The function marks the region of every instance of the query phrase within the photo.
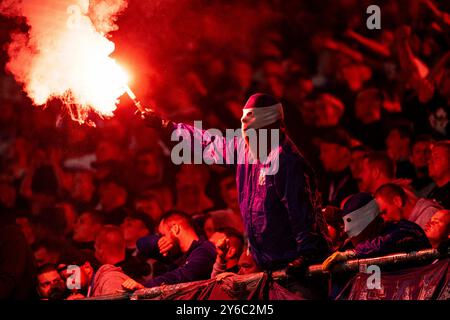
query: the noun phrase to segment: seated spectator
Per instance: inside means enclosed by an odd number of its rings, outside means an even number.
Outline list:
[[[88,211],[81,214],[78,219],[74,226],[73,242],[76,247],[80,249],[87,249],[94,250],[94,245],[95,239],[98,233],[103,226],[104,222],[104,218],[99,212],[95,211]]]
[[[133,180],[131,187],[133,191],[137,192],[151,188],[159,185],[163,182],[164,172],[163,170],[164,168],[163,164],[157,151],[150,149],[143,149],[145,150],[140,150],[136,156],[136,169],[135,173],[136,175]]]
[[[232,272],[237,273],[239,269],[238,265],[239,259],[241,255],[244,244],[244,240],[241,234],[235,230],[230,228],[221,230],[221,232],[217,232],[215,236],[215,241],[211,241],[216,245],[217,257],[213,269],[211,276],[213,278],[220,273],[227,272]]]
[[[230,228],[234,229],[242,234],[244,230],[243,222],[240,213],[236,213],[230,210],[217,210],[215,211],[211,211],[206,214],[204,222],[204,227],[205,233],[208,239],[210,238],[212,234],[220,229],[226,228]]]
[[[123,233],[124,238],[126,245],[127,252],[131,255],[136,251],[136,244],[137,240],[144,237],[153,232],[154,228],[154,224],[152,220],[145,214],[141,212],[130,212],[127,216],[124,221],[120,226]]]
[[[243,232],[244,227],[243,224],[238,201],[238,195],[235,176],[230,176],[228,175],[220,181],[220,186],[221,196],[227,207],[227,210],[230,211],[229,217],[233,222],[233,227],[240,232]]]
[[[385,141],[386,145],[386,151],[389,157],[395,162],[396,170],[396,178],[403,178],[414,179],[415,173],[414,166],[410,162],[410,152],[411,138],[412,132],[407,124],[400,124],[390,130],[387,136]]]
[[[373,194],[381,185],[391,182],[395,179],[395,164],[385,153],[381,152],[369,152],[366,156],[362,163],[362,167],[359,175],[357,179],[358,180],[359,190],[362,192],[368,192]]]
[[[0,230],[0,300],[24,300],[33,298],[34,289],[35,285],[34,281],[35,273],[33,256],[31,251],[23,234],[20,229],[15,223],[13,215],[3,212],[0,204]]]
[[[128,193],[126,189],[118,182],[113,179],[109,179],[102,181],[99,187],[99,197],[100,201],[97,207],[104,215],[105,223],[106,224],[120,225],[123,221],[126,215],[125,205],[126,205],[128,197]]]
[[[319,141],[320,147],[320,159],[325,171],[322,187],[323,199],[325,204],[339,206],[341,201],[347,196],[358,191],[357,183],[353,178],[351,174],[350,167],[351,156],[350,149],[350,139],[345,131],[341,130],[334,130],[322,136]]]
[[[441,243],[450,239],[450,210],[442,210],[434,214],[430,221],[425,225],[424,230],[433,248],[438,248]]]
[[[40,267],[47,264],[56,265],[60,260],[63,254],[63,245],[59,239],[53,238],[45,238],[37,242],[33,247],[34,251],[34,255],[35,261],[37,266]]]
[[[54,206],[55,207],[46,208],[42,210],[39,215],[33,217],[33,225],[36,232],[37,237],[41,239],[46,238],[56,238],[62,241],[65,239],[65,234],[67,226],[67,222],[65,213],[62,208]]]
[[[77,212],[83,212],[88,210],[92,210],[95,206],[96,187],[94,183],[93,174],[89,171],[78,171],[73,174],[72,183],[72,188],[68,191],[70,191],[70,195],[71,201],[74,205]]]
[[[139,250],[149,257],[157,257],[161,258],[173,255],[176,251],[181,252],[181,256],[175,262],[172,270],[147,282],[142,285],[132,280],[129,280],[123,283],[123,287],[130,290],[159,286],[163,284],[173,284],[201,280],[210,278],[212,268],[216,258],[216,252],[214,244],[206,240],[199,238],[195,231],[190,218],[187,214],[179,211],[172,211],[165,214],[161,220],[158,228],[160,237],[152,235],[139,240],[138,245]]]
[[[134,200],[134,210],[142,212],[145,214],[153,221],[159,221],[164,212],[162,205],[159,200],[157,194],[154,192],[149,190],[142,193],[137,196]]]
[[[381,120],[382,116],[383,100],[384,100],[382,92],[375,88],[370,88],[359,92],[356,98],[354,111],[356,120],[354,123],[355,127],[350,133],[363,142],[363,144],[375,150],[382,150],[384,146],[383,145],[385,134],[383,124]]]
[[[120,267],[116,266],[116,265],[125,260],[125,243],[120,228],[113,226],[105,226],[100,231],[95,241],[95,256],[96,258],[102,266],[95,272],[92,287],[92,297],[117,293],[122,289],[121,284],[129,278]]]
[[[411,192],[407,193],[403,187],[393,183],[390,183],[380,186],[375,193],[375,198],[378,204],[382,218],[386,221],[398,221],[402,219],[408,220],[417,224],[422,228],[429,222],[432,216],[442,208],[439,204],[431,200],[422,198],[418,198]]]
[[[316,120],[315,125],[319,128],[331,128],[335,127],[339,124],[340,120],[344,113],[345,107],[343,103],[335,96],[327,93],[322,93],[324,94],[320,94],[317,100],[317,106],[315,109],[316,116]]]
[[[343,224],[341,217],[341,210],[336,207],[328,206],[324,208],[323,207],[322,211],[327,224],[328,234],[330,238],[333,245],[333,249],[337,250],[343,243],[346,237]]]
[[[432,147],[431,151],[431,155],[428,167],[430,176],[433,180],[435,182],[436,186],[430,193],[427,198],[436,200],[439,203],[446,209],[450,209],[450,140],[436,142]]]
[[[351,259],[372,257],[385,255],[393,253],[414,251],[431,247],[430,243],[427,238],[423,230],[415,223],[405,220],[384,222],[380,215],[379,207],[373,197],[368,193],[358,193],[349,198],[345,204],[342,211],[342,215],[348,239],[340,250],[335,252],[331,255],[323,262],[322,266],[324,270],[329,270],[335,263],[345,261]]]
[[[352,175],[353,179],[357,179],[359,176],[362,169],[362,165],[365,158],[368,152],[367,148],[361,145],[354,147],[351,150],[351,155],[350,168]]]
[[[66,285],[55,266],[51,264],[44,264],[38,269],[37,274],[37,291],[41,300],[62,300],[66,298],[67,294]]]
[[[188,165],[183,165],[176,176],[176,183],[177,199],[176,208],[181,209],[191,215],[197,214],[213,207],[213,202],[209,199],[205,193],[206,184],[209,178],[209,172],[204,166]]]
[[[411,155],[410,159],[415,169],[415,176],[411,184],[414,189],[419,197],[426,197],[431,190],[434,186],[433,181],[429,175],[428,170],[428,163],[430,158],[431,150],[431,138],[424,136],[416,138],[412,145],[411,151]]]
[[[35,230],[31,220],[33,220],[31,218],[25,215],[19,214],[16,218],[16,223],[20,228],[26,239],[28,245],[31,246],[35,243],[37,238]]]
[[[243,247],[242,253],[239,258],[238,265],[238,269],[237,273],[233,272],[226,272],[220,273],[215,276],[217,280],[220,280],[225,278],[226,277],[236,275],[236,274],[241,275],[246,275],[256,273],[261,271],[254,260],[250,252],[247,247]]]
[[[52,208],[55,203],[58,192],[58,181],[55,173],[52,167],[48,165],[43,165],[35,170],[33,175],[32,175],[30,188],[31,194],[31,210],[33,215],[38,215],[42,211],[48,208]],[[26,180],[24,180],[24,184],[26,184]]]
[[[69,270],[68,266],[76,266],[80,268],[76,271],[79,271],[78,277],[79,283],[79,287],[72,288],[70,296],[67,297],[68,300],[74,300],[91,296],[92,292],[92,280],[95,272],[99,269],[100,265],[93,253],[87,250],[80,250],[77,254],[69,255],[62,257],[58,265],[58,270],[60,274],[65,282],[73,283],[73,280],[69,279],[69,277],[74,275],[74,270]]]
[[[243,275],[255,273],[261,271],[254,260],[250,252],[247,248],[243,248],[242,254],[241,255],[239,259],[238,265],[239,269],[238,273],[239,275]]]

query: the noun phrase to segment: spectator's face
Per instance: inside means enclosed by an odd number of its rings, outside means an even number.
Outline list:
[[[60,254],[56,252],[52,252],[47,249],[43,247],[39,247],[34,253],[36,264],[39,267],[46,264],[55,264],[59,261],[60,257]]]
[[[344,79],[350,89],[354,92],[356,92],[362,88],[364,82],[371,78],[371,72],[370,68],[362,65],[351,64],[341,68],[340,72],[340,76]]]
[[[332,143],[328,143],[324,142],[320,144],[320,158],[322,163],[324,167],[327,172],[339,172],[345,169],[349,164],[350,158],[350,154],[348,148]]]
[[[266,79],[267,80],[267,84],[270,91],[275,97],[280,98],[283,96],[284,92],[284,85],[282,81],[279,77],[275,76],[271,76]]]
[[[382,197],[376,197],[376,201],[379,207],[380,211],[380,215],[383,219],[385,221],[397,221],[403,218],[403,212],[402,208],[399,203],[400,199],[395,199],[400,197],[394,197],[394,199],[393,203],[389,203],[389,201],[387,201]]]
[[[157,177],[159,173],[159,167],[156,155],[152,153],[145,153],[147,154],[143,154],[138,157],[138,169],[140,173],[147,177]]]
[[[83,213],[78,219],[74,226],[73,240],[80,242],[87,242],[94,241],[97,233],[100,230],[101,226],[95,223],[89,213]]]
[[[73,187],[71,191],[71,195],[74,200],[86,202],[91,200],[94,192],[95,188],[92,175],[88,173],[78,173],[74,175],[73,183]]]
[[[100,201],[103,209],[107,211],[114,209],[118,206],[125,204],[127,196],[126,190],[117,184],[112,182],[108,182],[110,183],[105,183],[101,185],[99,189]]]
[[[85,262],[84,264],[80,266],[79,271],[80,271],[79,278],[81,290],[85,290],[88,288],[91,283],[92,277],[94,273],[94,270],[90,263],[91,262]],[[66,268],[62,270],[60,274],[63,280],[63,281],[67,283],[67,279],[71,276],[73,275],[73,271],[69,271],[66,266]],[[64,267],[64,265],[61,265],[57,268]],[[69,279],[70,282],[74,280]]]
[[[381,111],[382,103],[380,99],[372,94],[363,93],[358,96],[356,101],[355,108],[355,117],[359,120],[364,124],[368,124],[376,121],[381,118]]]
[[[64,282],[59,274],[56,270],[52,270],[54,271],[49,271],[38,275],[38,290],[39,294],[42,299],[53,299],[58,300],[63,299],[66,287]]]
[[[98,144],[96,151],[97,162],[102,163],[109,160],[120,160],[121,156],[121,152],[118,146],[115,144],[111,142],[105,141],[103,141]]]
[[[338,124],[341,117],[342,113],[339,109],[332,104],[328,102],[324,101],[319,101],[316,110],[316,126],[320,128],[332,127]]]
[[[180,204],[190,206],[197,206],[199,202],[201,191],[200,187],[198,185],[190,184],[192,183],[187,184],[183,184],[179,183],[177,187],[178,202],[179,206]]]
[[[431,150],[430,152],[431,143],[430,142],[422,141],[424,142],[419,142],[415,143],[412,149],[411,160],[412,164],[418,169],[422,168],[427,167],[430,157]]]
[[[428,166],[430,178],[431,177],[434,179],[440,179],[444,176],[450,172],[450,162],[449,155],[445,147],[433,147],[431,151],[431,155],[430,160]]]
[[[387,152],[390,157],[395,161],[409,159],[409,153],[410,137],[402,137],[399,131],[394,129],[395,130],[391,130],[386,140]]]
[[[449,122],[449,119],[447,111],[442,107],[438,107],[434,112],[430,113],[428,120],[431,126],[435,131],[444,135],[446,135],[447,131],[447,127]]]
[[[159,203],[156,199],[150,198],[148,199],[142,199],[136,200],[135,205],[136,210],[144,213],[150,217],[154,221],[159,221],[163,213],[163,211]]]
[[[238,202],[238,196],[235,179],[233,178],[227,178],[221,182],[221,194],[222,198],[225,202],[229,208],[234,208]]]
[[[161,222],[158,228],[158,231],[161,236],[161,237],[165,238],[175,246],[170,250],[170,251],[169,255],[176,254],[180,249],[180,238],[183,237],[184,232],[183,231],[179,225],[175,226],[174,224],[169,225],[163,222]],[[174,229],[178,229],[178,233],[175,233]]]
[[[146,236],[149,232],[149,231],[145,225],[141,220],[128,217],[124,219],[124,221],[120,226],[124,236],[124,240],[128,243],[130,242],[134,242],[134,243],[140,238]]]
[[[376,176],[375,171],[374,169],[370,167],[369,161],[367,159],[363,159],[362,163],[362,167],[358,177],[357,178],[359,189],[362,192],[374,192],[376,187],[377,182],[376,182],[378,177]]]
[[[351,154],[351,158],[350,167],[352,174],[353,177],[356,178],[360,176],[360,174],[362,167],[364,159],[366,152],[362,151],[353,151]]]
[[[232,64],[232,76],[234,77],[241,88],[247,88],[250,86],[252,79],[252,69],[249,63],[242,61],[237,61]]]
[[[239,270],[238,274],[240,275],[244,275],[259,272],[259,269],[250,254],[247,254],[247,250],[243,250],[245,251],[241,254],[238,264],[239,268]]]
[[[16,222],[19,226],[24,234],[27,242],[30,245],[34,243],[36,237],[35,236],[35,232],[28,218],[24,217],[18,217],[20,218],[16,218]]]
[[[56,207],[61,209],[64,213],[65,218],[66,222],[66,235],[71,233],[78,218],[78,217],[72,205],[68,203],[57,203]]]
[[[429,222],[425,225],[424,230],[430,242],[437,244],[449,238],[450,224],[450,210],[441,210],[432,216]]]
[[[304,123],[309,126],[315,126],[316,118],[316,103],[312,101],[304,101],[300,106],[300,112],[301,112]]]

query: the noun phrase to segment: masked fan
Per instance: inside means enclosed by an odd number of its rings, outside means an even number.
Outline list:
[[[430,244],[423,230],[415,223],[405,220],[385,222],[381,217],[379,208],[371,194],[362,192],[354,195],[349,198],[345,204],[342,211],[342,218],[344,222],[344,230],[348,237],[347,241],[343,244],[342,249],[335,252],[324,261],[322,265],[323,269],[328,270],[336,263],[345,261],[354,258],[365,258],[377,256],[381,256],[393,253],[414,251],[427,248],[430,248]]]

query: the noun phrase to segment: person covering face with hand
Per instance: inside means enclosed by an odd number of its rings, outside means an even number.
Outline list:
[[[142,284],[140,284],[133,280],[128,279],[121,286],[128,290],[133,290],[158,286],[165,284],[174,284],[209,279],[216,256],[216,252],[214,244],[198,236],[195,231],[190,218],[187,214],[179,211],[170,211],[162,217],[158,230],[160,235],[151,235],[138,240],[137,247],[140,252],[146,257],[161,260],[167,259],[173,260],[173,264],[169,267],[170,271]],[[182,253],[177,256],[176,252]]]

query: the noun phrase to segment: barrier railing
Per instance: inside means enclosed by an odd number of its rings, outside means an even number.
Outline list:
[[[358,272],[363,265],[377,265],[380,267],[396,267],[401,268],[406,265],[409,267],[449,256],[449,252],[442,253],[434,249],[427,249],[415,252],[393,254],[385,256],[363,259],[356,259],[337,264],[328,271],[323,270],[321,264],[309,266],[307,276],[311,277],[338,273],[353,272]],[[163,298],[179,291],[188,289],[197,290],[207,286],[217,279],[206,280],[170,285],[165,285],[158,287],[141,289],[134,292],[127,292],[104,296],[92,297],[84,300],[125,300],[129,299],[133,300]],[[244,282],[248,283],[261,278],[263,272],[246,275],[235,275],[229,276],[233,282],[240,283]],[[271,276],[274,281],[282,280],[288,277],[284,270],[272,272]]]

